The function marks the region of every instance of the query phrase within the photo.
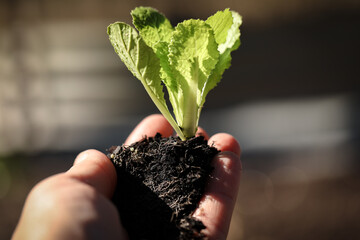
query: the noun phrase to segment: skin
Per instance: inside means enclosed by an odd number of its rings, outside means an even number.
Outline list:
[[[126,231],[121,225],[120,218],[115,207],[110,200],[115,188],[117,178],[114,167],[104,154],[96,150],[86,150],[77,156],[72,167],[66,172],[52,176],[40,182],[32,189],[27,198],[18,224],[13,235],[12,240],[43,239],[118,239],[128,239]],[[210,137],[208,142],[215,145],[221,152],[214,159],[214,172],[207,189],[197,209],[193,216],[202,221],[206,226],[205,233],[210,239],[226,239],[239,185],[241,168],[240,155],[241,150],[236,140],[230,134],[220,133]],[[143,120],[133,131],[126,140],[126,145],[142,139],[145,136],[153,136],[159,131],[165,137],[172,135],[173,131],[169,123],[160,115],[151,115]],[[207,133],[199,127],[198,133],[208,138]]]

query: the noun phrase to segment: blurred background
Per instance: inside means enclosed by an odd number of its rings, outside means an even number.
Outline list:
[[[228,239],[272,240],[287,239],[360,239],[360,147],[360,97],[359,93],[360,59],[360,2],[355,0],[221,0],[182,1],[148,0],[57,0],[0,0],[0,235],[0,239],[9,239],[19,217],[25,198],[32,186],[45,177],[68,169],[78,152],[92,147],[104,151],[111,146],[121,144],[134,126],[144,117],[157,111],[138,80],[131,75],[114,52],[107,38],[106,27],[114,21],[132,22],[129,12],[138,5],[153,6],[165,14],[173,24],[188,18],[206,18],[217,11],[228,7],[239,12],[243,17],[241,47],[233,55],[232,67],[224,73],[222,82],[208,96],[199,124],[210,133],[230,132],[240,141],[243,151],[243,173],[241,187]]]

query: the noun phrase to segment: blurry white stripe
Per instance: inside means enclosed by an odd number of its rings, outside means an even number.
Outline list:
[[[249,150],[262,149],[276,149],[306,147],[317,146],[342,143],[350,137],[349,126],[349,107],[351,102],[351,98],[347,96],[327,96],[329,97],[307,99],[272,101],[260,102],[244,104],[218,112],[205,114],[202,119],[211,119],[212,124],[211,129],[229,132],[236,136],[240,141],[245,149]]]

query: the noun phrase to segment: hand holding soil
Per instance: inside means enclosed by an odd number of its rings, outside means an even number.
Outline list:
[[[35,186],[28,196],[18,225],[12,239],[128,239],[127,234],[121,224],[117,209],[111,202],[117,179],[115,170],[113,165],[105,155],[95,150],[88,150],[78,155],[73,166],[67,172],[55,175],[44,180]],[[213,164],[215,168],[205,193],[198,207],[194,213],[194,217],[202,221],[206,228],[203,233],[210,239],[226,239],[239,185],[241,166],[240,157],[240,148],[236,140],[230,135],[221,133],[210,137],[208,141],[221,151],[214,159]],[[153,136],[159,132],[162,136],[167,137],[171,135],[174,130],[162,115],[151,115],[142,121],[129,136],[124,144],[128,145],[141,139],[145,136]],[[200,128],[197,134],[201,134],[207,138],[207,134]]]

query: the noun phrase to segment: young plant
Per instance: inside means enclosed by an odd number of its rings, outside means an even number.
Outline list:
[[[127,67],[141,82],[157,107],[183,141],[194,136],[197,130],[200,115],[207,93],[215,87],[220,80],[225,69],[229,68],[231,63],[231,52],[240,46],[240,32],[239,28],[242,22],[241,16],[237,13],[228,9],[218,12],[204,21],[192,19],[183,21],[174,28],[166,17],[153,8],[147,7],[138,7],[131,12],[133,23],[137,30],[124,22],[116,22],[108,26],[107,32],[115,51]],[[176,122],[168,109],[164,95],[162,83],[166,86]]]

